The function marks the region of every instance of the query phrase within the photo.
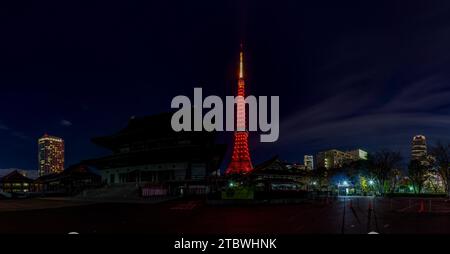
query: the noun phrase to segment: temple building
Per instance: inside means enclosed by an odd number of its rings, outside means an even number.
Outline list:
[[[250,174],[250,176],[254,182],[257,193],[263,193],[272,197],[278,196],[279,197],[286,196],[286,193],[290,193],[294,195],[304,194],[310,187],[311,171],[304,168],[300,170],[294,167],[290,167],[288,163],[282,161],[276,156],[256,166]]]
[[[53,194],[68,195],[74,195],[78,194],[86,189],[95,188],[101,185],[101,178],[99,175],[86,165],[82,164],[76,164],[67,168],[63,171],[59,173],[50,174],[42,176],[36,179],[33,184],[33,190],[40,193],[49,195]]]
[[[0,191],[8,193],[25,193],[30,191],[33,180],[27,177],[20,173],[16,170],[15,170],[10,173],[0,178]]]
[[[207,178],[220,167],[225,152],[226,146],[215,143],[215,132],[175,132],[171,126],[171,113],[162,114],[144,117],[132,117],[125,128],[111,135],[93,138],[92,143],[112,151],[110,155],[84,162],[95,167],[100,171],[103,183],[109,185],[127,184],[131,183],[141,188],[153,186],[158,189],[158,193],[177,194],[188,192],[189,189],[196,190],[207,188]]]

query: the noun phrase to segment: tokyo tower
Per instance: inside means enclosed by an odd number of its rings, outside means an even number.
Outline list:
[[[243,48],[241,43],[240,57],[239,74],[237,96],[243,96],[238,98],[236,102],[237,106],[236,115],[236,125],[237,129],[234,133],[233,151],[231,161],[226,170],[226,174],[243,174],[248,173],[253,170],[253,168],[250,156],[248,144],[248,138],[249,134],[246,127],[246,110],[244,98],[245,98],[245,82],[244,77],[243,54]]]

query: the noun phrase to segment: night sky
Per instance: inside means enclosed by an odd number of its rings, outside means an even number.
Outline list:
[[[1,1],[0,9],[0,168],[37,169],[37,139],[45,133],[62,137],[66,143],[66,166],[86,159],[108,154],[107,150],[101,149],[90,142],[90,138],[110,134],[124,127],[131,116],[142,116],[168,111],[173,97],[182,94],[193,98],[193,87],[202,87],[204,95],[230,96],[235,92],[239,45],[243,40],[246,52],[247,92],[253,95],[280,95],[281,127],[278,143],[259,144],[259,135],[251,134],[251,150],[254,165],[277,154],[283,159],[302,162],[304,154],[315,154],[320,150],[332,148],[349,149],[360,147],[369,151],[385,148],[401,151],[407,159],[412,135],[425,134],[431,143],[450,139],[450,1],[394,0],[380,1],[154,1],[110,1],[62,1]],[[225,139],[231,143],[232,136],[229,132]]]

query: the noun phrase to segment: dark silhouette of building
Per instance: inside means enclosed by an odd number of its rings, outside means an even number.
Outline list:
[[[85,164],[76,164],[69,167],[62,172],[53,174],[45,175],[38,178],[34,181],[33,186],[33,190],[37,192],[49,194],[74,195],[77,194],[86,189],[97,187],[101,185],[101,179],[100,175],[96,173]]]
[[[171,113],[162,114],[138,118],[132,117],[125,128],[114,134],[107,136],[93,138],[91,142],[110,150],[113,154],[100,158],[87,160],[86,163],[95,167],[101,171],[102,182],[109,185],[133,183],[140,187],[146,187],[157,186],[159,194],[161,188],[167,188],[167,193],[178,193],[200,188],[206,189],[208,177],[213,172],[217,171],[222,161],[227,146],[215,143],[215,132],[174,132],[171,126]]]
[[[264,187],[265,190],[303,190],[307,188],[307,185],[306,181],[310,172],[305,169],[299,169],[294,167],[290,167],[288,163],[282,161],[276,156],[264,162],[263,162],[255,167],[251,174],[252,178],[257,182],[257,186]]]

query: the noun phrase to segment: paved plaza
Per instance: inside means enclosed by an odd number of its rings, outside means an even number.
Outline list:
[[[99,203],[75,201],[43,199],[15,200],[0,200],[0,233],[66,233],[75,231],[83,234],[96,233],[108,233],[199,234],[269,233],[278,234],[364,234],[375,232],[382,234],[403,233],[450,233],[450,203],[443,199],[429,199],[350,197],[341,197],[336,199],[319,199],[306,201],[300,204],[266,205],[232,205],[216,206],[208,205],[202,200],[174,200],[156,204],[134,203]]]

